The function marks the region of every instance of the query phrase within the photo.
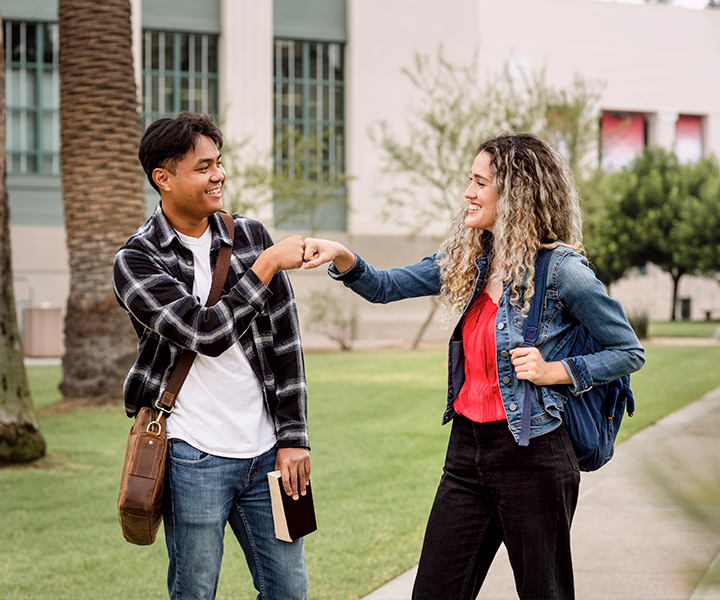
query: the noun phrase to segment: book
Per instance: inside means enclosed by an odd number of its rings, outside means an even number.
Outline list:
[[[280,470],[268,473],[268,478],[270,490],[275,533],[276,538],[284,541],[291,542],[311,533],[317,529],[311,486],[309,482],[304,496],[300,495],[296,501],[283,490]]]

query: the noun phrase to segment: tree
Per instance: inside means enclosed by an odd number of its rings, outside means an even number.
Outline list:
[[[277,227],[304,229],[312,235],[317,231],[326,228],[332,211],[348,207],[345,185],[349,178],[345,173],[334,167],[333,161],[329,160],[328,145],[326,141],[318,141],[317,136],[287,131],[276,142],[271,155],[264,160],[252,156],[248,149],[249,139],[238,143],[231,142],[223,145],[223,158],[227,172],[227,196],[229,200],[227,210],[247,215],[262,215],[264,210],[273,207],[273,224]]]
[[[383,214],[418,233],[439,221],[449,222],[456,210],[467,182],[467,175],[476,149],[482,140],[500,131],[533,132],[547,139],[566,156],[578,178],[587,170],[586,160],[597,140],[596,108],[603,85],[576,75],[571,86],[559,89],[547,84],[544,71],[514,75],[509,64],[483,87],[478,80],[476,59],[467,65],[456,65],[448,61],[440,48],[434,61],[427,55],[416,54],[412,68],[401,69],[414,88],[415,105],[408,108],[407,135],[399,136],[387,121],[381,120],[370,129],[369,135],[381,151],[384,161],[383,172],[395,180],[398,175],[412,178],[414,184],[411,188],[402,184],[392,187],[386,194],[387,208]],[[423,203],[417,203],[418,185],[422,187]],[[398,210],[412,207],[412,211]],[[409,221],[404,215],[413,215]]]
[[[547,84],[544,71],[514,75],[509,64],[484,86],[479,83],[476,57],[469,65],[457,65],[448,61],[439,47],[435,61],[426,55],[416,54],[412,67],[401,70],[413,85],[416,104],[408,108],[407,135],[399,136],[387,121],[380,120],[368,132],[381,152],[384,162],[383,171],[391,182],[401,178],[403,182],[390,188],[386,194],[386,207],[383,216],[409,228],[414,235],[437,223],[449,223],[456,211],[467,183],[469,169],[476,150],[482,140],[500,131],[533,132],[547,139],[566,157],[579,178],[588,170],[587,159],[597,141],[597,108],[603,84],[586,80],[576,74],[571,86],[559,89]],[[430,312],[415,338],[412,347],[417,347],[437,308],[434,301]],[[413,186],[402,185],[408,177],[412,178]],[[418,202],[418,193],[422,193],[422,202]]]
[[[131,45],[130,0],[59,0],[60,58],[61,169],[66,232],[70,267],[70,287],[65,324],[66,353],[63,359],[64,377],[60,389],[65,397],[121,397],[123,379],[136,354],[136,339],[127,317],[115,300],[111,282],[113,258],[116,251],[145,219],[142,171],[137,159],[140,129]]]
[[[717,277],[720,272],[720,167],[716,158],[712,156],[704,159],[697,164],[683,167],[686,173],[685,178],[690,180],[690,194],[681,208],[681,218],[673,232],[673,238],[677,259],[694,266],[694,270],[700,274]]]
[[[411,82],[417,104],[408,108],[407,136],[401,138],[386,120],[381,120],[369,129],[369,135],[380,150],[384,161],[383,171],[391,182],[398,175],[412,177],[416,183],[411,192],[403,185],[394,186],[386,192],[387,208],[382,215],[410,228],[417,233],[440,220],[449,220],[455,209],[467,179],[467,174],[474,152],[488,127],[489,115],[486,106],[479,100],[476,62],[466,66],[454,65],[446,60],[440,48],[435,65],[427,55],[415,54],[413,68],[402,68],[401,73]],[[423,202],[417,203],[418,188],[422,190]],[[414,207],[412,213],[404,209],[410,206]]]
[[[607,220],[607,207],[613,202],[617,200],[617,196],[613,196],[609,181],[611,177],[601,169],[597,168],[587,177],[580,182],[580,193],[584,215],[583,236],[583,245],[591,266],[599,280],[608,288],[614,283],[622,278],[633,265],[630,259],[631,252],[626,249],[637,241],[632,236],[614,237],[606,232]]]
[[[671,275],[673,282],[671,320],[675,320],[679,283],[683,275],[690,273],[702,274],[717,271],[719,267],[720,228],[711,226],[720,219],[719,170],[716,159],[709,157],[691,165],[680,165],[673,153],[656,146],[649,146],[626,168],[609,176],[607,183],[608,189],[604,209],[594,229],[594,244],[595,260],[603,266],[610,264],[613,277],[618,278],[630,267],[641,267],[651,262]]]
[[[34,413],[23,361],[23,354],[18,329],[14,297],[9,228],[9,205],[6,187],[6,127],[5,70],[0,71],[0,465],[28,462],[45,455],[45,442],[39,431]],[[5,64],[5,57],[3,33],[0,29],[0,64]]]
[[[338,345],[343,352],[352,350],[356,335],[356,328],[359,317],[357,309],[352,303],[328,290],[312,290],[307,297],[307,305],[309,309],[307,320],[309,330],[316,331],[323,334]]]

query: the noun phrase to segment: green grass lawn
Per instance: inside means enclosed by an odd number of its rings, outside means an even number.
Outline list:
[[[666,322],[654,322],[650,324],[649,333],[650,337],[701,338],[707,338],[712,337],[714,333],[720,326],[720,321],[678,321],[672,322],[668,321]]]
[[[313,354],[306,356],[310,401],[313,483],[319,529],[305,540],[312,599],[338,600],[359,598],[417,561],[427,516],[441,471],[449,428],[439,426],[445,398],[445,352],[440,350],[338,354]],[[123,541],[116,515],[117,486],[125,437],[130,424],[118,404],[58,411],[60,367],[28,367],[28,372],[43,434],[48,444],[48,456],[32,467],[0,469],[0,597],[9,600],[166,598],[165,573],[167,559],[162,534],[152,547],[135,547]],[[631,380],[638,404],[636,416],[623,422],[622,436],[626,436],[720,385],[720,346],[650,346],[647,366]],[[229,532],[218,597],[222,599],[255,598],[241,551]]]

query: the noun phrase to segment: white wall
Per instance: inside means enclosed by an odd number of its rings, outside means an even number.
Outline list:
[[[478,23],[482,68],[487,72],[497,71],[510,56],[522,57],[533,70],[546,69],[549,82],[567,86],[576,72],[587,79],[604,81],[606,85],[601,102],[602,108],[646,112],[676,112],[720,119],[720,10],[688,10],[662,5],[636,5],[592,2],[581,0],[479,0]],[[711,149],[720,155],[720,144],[715,140]]]
[[[454,0],[447,2],[432,0],[348,0],[348,34],[346,103],[348,124],[347,143],[347,172],[354,178],[349,185],[352,212],[348,220],[350,233],[362,235],[399,234],[398,226],[391,221],[383,222],[378,216],[385,203],[382,192],[389,182],[381,176],[381,156],[368,135],[368,128],[385,118],[399,134],[404,133],[407,107],[414,101],[412,84],[401,74],[401,69],[412,64],[415,51],[435,57],[441,43],[447,59],[455,63],[471,60],[476,36],[477,0]],[[422,192],[418,190],[418,201],[422,202]]]
[[[634,5],[576,0],[459,0],[444,3],[434,0],[348,0],[348,60],[347,65],[348,173],[355,178],[350,184],[352,211],[349,221],[349,232],[362,235],[403,234],[393,222],[382,222],[378,215],[385,203],[382,192],[390,183],[382,173],[381,155],[368,137],[367,129],[383,118],[399,133],[404,133],[408,107],[417,102],[411,84],[399,71],[412,64],[414,52],[435,56],[440,43],[450,62],[468,65],[477,49],[479,74],[482,81],[499,72],[510,59],[532,72],[545,69],[548,82],[556,86],[569,87],[576,73],[589,80],[604,82],[601,109],[651,113],[649,133],[651,140],[671,148],[674,141],[674,119],[668,120],[669,115],[686,114],[705,116],[705,150],[720,155],[720,10],[689,10],[660,5]],[[418,202],[422,202],[422,190],[418,189]]]
[[[636,269],[620,281],[612,285],[610,291],[612,296],[619,299],[628,315],[638,315],[647,313],[652,321],[666,321],[670,319],[672,303],[673,284],[670,276],[653,265],[648,265],[646,273],[640,274]],[[720,319],[720,282],[712,279],[685,275],[680,280],[676,313],[677,320],[681,318],[681,298],[691,298],[691,320],[705,320],[709,310],[712,319],[716,320]]]

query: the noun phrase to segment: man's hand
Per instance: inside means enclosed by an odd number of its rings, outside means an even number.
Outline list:
[[[539,351],[536,347],[517,347],[511,350],[510,349],[511,361],[515,369],[518,380],[528,380],[537,385],[551,385],[568,384],[572,383],[563,363],[560,361],[546,362],[542,357]]]
[[[304,258],[305,263],[304,268],[309,269],[315,268],[327,262],[333,262],[340,273],[343,273],[352,267],[355,261],[355,256],[345,247],[340,243],[324,239],[306,238]]]
[[[305,495],[311,469],[310,462],[310,457],[308,451],[303,448],[279,448],[277,451],[275,469],[280,471],[284,490],[287,494],[292,496],[294,500],[298,499],[300,495]]]
[[[297,235],[287,238],[268,248],[258,257],[252,267],[252,269],[265,285],[268,286],[272,278],[278,270],[286,270],[297,269],[303,264],[303,260],[305,245],[300,235]]]

